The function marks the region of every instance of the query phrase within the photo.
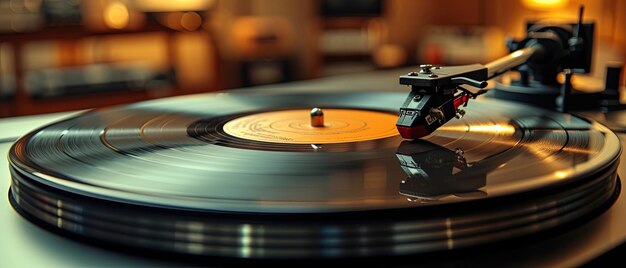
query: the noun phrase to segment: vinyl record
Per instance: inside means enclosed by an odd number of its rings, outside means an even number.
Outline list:
[[[253,90],[166,99],[89,112],[36,130],[17,141],[9,153],[12,177],[10,197],[13,205],[22,215],[49,228],[98,242],[118,244],[146,250],[195,255],[244,258],[332,258],[406,255],[466,248],[507,240],[552,229],[598,211],[611,203],[618,191],[616,173],[620,147],[618,138],[604,126],[573,116],[507,102],[482,99],[471,102],[465,118],[452,121],[424,139],[404,142],[395,132],[395,117],[407,92],[341,92],[329,93],[273,91],[269,93]],[[324,126],[312,127],[309,112],[314,106],[324,110]]]

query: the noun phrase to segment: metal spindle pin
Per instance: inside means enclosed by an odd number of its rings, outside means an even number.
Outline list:
[[[312,127],[324,127],[324,114],[321,108],[313,108],[310,113],[310,123]]]

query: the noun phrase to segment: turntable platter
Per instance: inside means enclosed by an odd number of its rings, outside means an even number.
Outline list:
[[[196,255],[255,258],[338,257],[403,255],[454,249],[501,241],[554,228],[606,207],[615,198],[618,181],[615,174],[620,147],[617,137],[604,126],[573,116],[506,102],[480,99],[468,106],[468,117],[452,121],[421,141],[407,142],[385,128],[407,93],[402,92],[274,93],[236,92],[147,102],[127,106],[92,111],[39,129],[20,139],[10,151],[12,204],[24,216],[49,228],[85,238],[144,249]],[[320,130],[334,132],[328,137],[312,134],[301,119],[285,123],[285,118],[298,118],[313,107],[323,107],[331,123],[343,121],[344,128]],[[261,138],[253,132],[270,129],[295,137],[296,142],[282,142],[266,134]]]

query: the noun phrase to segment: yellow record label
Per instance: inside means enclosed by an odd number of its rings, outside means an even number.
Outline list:
[[[390,137],[398,135],[396,125],[397,115],[383,112],[348,109],[324,109],[324,126],[314,128],[311,124],[310,110],[302,109],[260,113],[244,116],[231,120],[224,125],[224,131],[230,135],[240,138],[257,141],[279,143],[302,144],[324,144],[366,141]]]

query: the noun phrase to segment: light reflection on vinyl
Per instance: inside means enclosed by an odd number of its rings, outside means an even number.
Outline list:
[[[617,136],[601,125],[572,116],[500,101],[478,100],[470,103],[466,118],[451,121],[432,135],[417,141],[404,141],[366,117],[372,114],[395,114],[407,92],[367,93],[349,92],[327,93],[262,93],[251,91],[245,93],[215,94],[140,103],[128,106],[93,111],[37,130],[20,139],[9,154],[12,175],[11,202],[22,215],[51,229],[91,240],[154,251],[207,256],[254,258],[330,258],[407,255],[465,248],[512,239],[549,230],[596,212],[611,203],[617,193],[616,169],[620,148]],[[314,106],[348,113],[334,125],[350,131],[363,131],[374,138],[349,142],[328,142],[313,137],[312,143],[281,143],[271,138],[276,125],[280,131],[302,128],[312,133],[305,125],[273,124],[270,118],[254,118],[264,128],[256,130],[258,123],[245,125],[252,135],[233,136],[223,129],[226,124],[262,113],[305,111]],[[256,139],[254,131],[262,131],[265,138]]]

